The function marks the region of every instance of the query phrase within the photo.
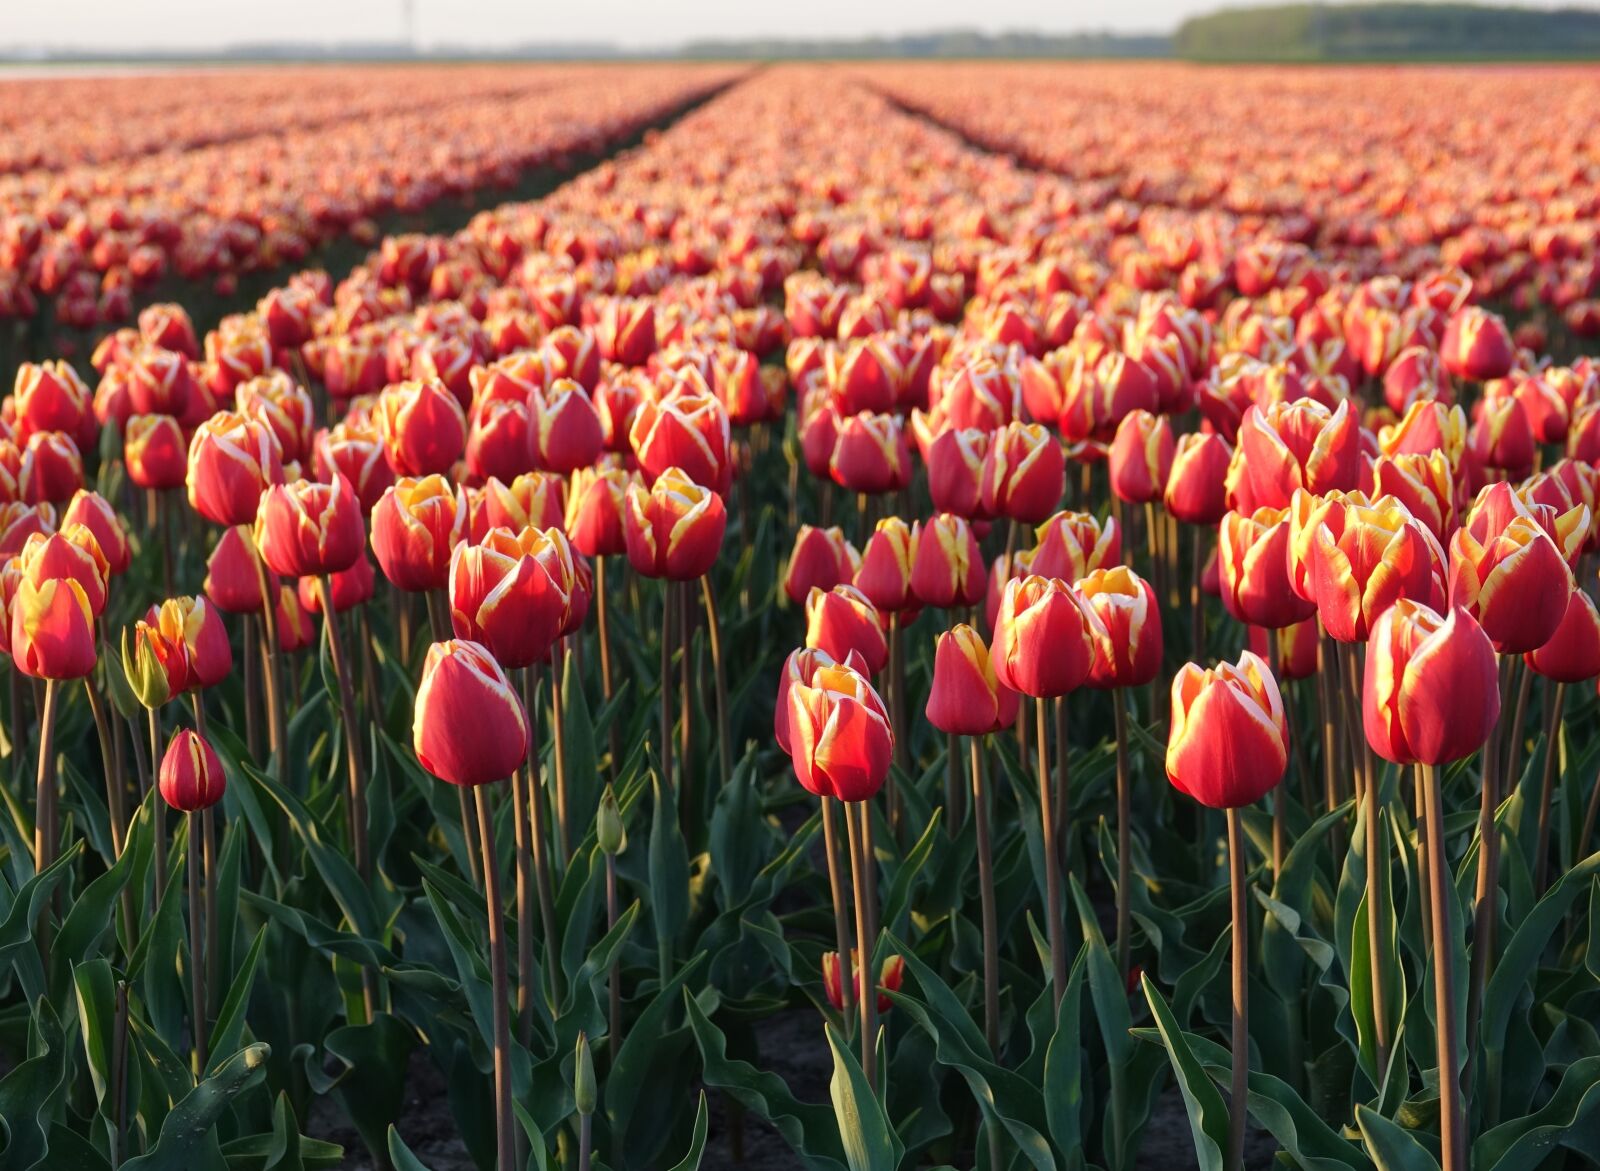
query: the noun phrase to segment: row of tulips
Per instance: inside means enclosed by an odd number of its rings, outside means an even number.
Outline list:
[[[100,344],[94,392],[69,364],[27,364],[1,413],[16,457],[1,530],[13,755],[37,770],[8,786],[6,948],[33,1054],[0,1084],[41,1126],[20,1139],[29,1166],[78,1150],[93,1165],[185,1166],[198,1135],[236,1159],[338,1159],[303,1130],[313,1095],[332,1095],[377,1157],[416,1165],[395,1123],[409,1054],[420,1049],[449,1082],[459,1136],[481,1166],[649,1167],[708,1136],[681,1076],[686,1053],[725,1102],[730,1148],[752,1111],[819,1167],[1134,1165],[1162,1087],[1177,1082],[1203,1165],[1241,1166],[1251,1119],[1292,1163],[1321,1166],[1517,1167],[1589,1152],[1595,871],[1592,702],[1566,720],[1566,687],[1600,676],[1600,624],[1591,597],[1596,471],[1542,428],[1521,463],[1501,425],[1559,401],[1575,419],[1600,399],[1587,361],[1557,367],[1518,339],[1457,268],[1360,281],[1308,250],[1262,285],[1227,276],[1196,304],[1176,267],[1152,287],[1127,281],[1076,209],[1085,189],[974,150],[853,82],[832,93],[837,125],[810,118],[822,71],[776,70],[737,86],[647,144],[533,204],[495,208],[452,237],[392,237],[340,281],[305,273],[203,338],[169,305]],[[835,1109],[805,1103],[768,1070],[760,1022],[809,999],[823,1018]],[[81,1128],[52,1095],[70,1077],[63,1028],[82,1033]]]

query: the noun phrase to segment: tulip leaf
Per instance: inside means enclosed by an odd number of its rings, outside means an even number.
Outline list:
[[[234,1099],[265,1078],[269,1047],[259,1044],[250,1046],[231,1056],[177,1103],[163,1121],[158,1138],[151,1150],[122,1164],[125,1171],[190,1171],[208,1158],[221,1158],[214,1126]]]
[[[1196,1057],[1170,1009],[1148,976],[1143,976],[1142,986],[1177,1079],[1186,1107],[1197,1161],[1201,1171],[1222,1171],[1229,1144],[1229,1117],[1228,1106]]]
[[[49,1000],[42,997],[35,1002],[28,1021],[27,1056],[0,1079],[0,1133],[9,1136],[3,1151],[6,1166],[23,1168],[42,1167],[50,1150],[51,1120],[65,1104],[67,1068],[64,1036],[60,1020]]]
[[[708,1111],[706,1094],[703,1089],[699,1096],[689,1149],[681,1160],[668,1169],[668,1171],[698,1171],[703,1157],[708,1131]]]
[[[268,930],[264,927],[258,931],[244,962],[229,990],[210,1038],[211,1052],[207,1072],[215,1072],[222,1056],[232,1054],[239,1047],[245,1027],[245,1014],[248,1008],[257,968],[266,940]]]
[[[36,923],[58,888],[72,876],[74,864],[84,849],[80,840],[64,850],[61,856],[41,873],[28,880],[15,894],[5,918],[0,924],[0,972],[15,964],[25,992],[32,1003],[45,994],[44,975],[34,934]]]
[[[1413,1134],[1362,1103],[1355,1106],[1355,1116],[1369,1154],[1378,1171],[1439,1171],[1438,1160]]]
[[[825,1024],[825,1034],[833,1059],[833,1073],[830,1083],[830,1095],[849,1171],[897,1171],[903,1152],[878,1099],[850,1048],[832,1024]]]
[[[409,1148],[395,1127],[391,1125],[387,1130],[386,1147],[389,1159],[396,1171],[431,1171]]]
[[[1562,1143],[1572,1131],[1592,1115],[1600,1104],[1600,1056],[1590,1056],[1569,1065],[1549,1101],[1536,1113],[1500,1125],[1479,1136],[1472,1148],[1472,1166],[1489,1171],[1509,1171],[1538,1164],[1554,1146]]]
[[[679,828],[678,814],[673,796],[662,781],[659,771],[654,771],[651,780],[654,800],[648,846],[650,905],[659,947],[670,955],[672,944],[689,920],[689,865],[687,848]],[[669,957],[663,957],[661,961],[664,966]]]
[[[1063,1155],[1069,1167],[1083,1167],[1085,1089],[1083,1082],[1084,1058],[1081,1033],[1081,1002],[1089,947],[1086,943],[1073,964],[1056,1017],[1056,1031],[1045,1052],[1042,1089],[1049,1130],[1057,1151]],[[1046,988],[1046,998],[1052,993]]]
[[[109,962],[103,958],[97,958],[74,967],[73,976],[79,1022],[85,1055],[97,1101],[103,1103],[110,1083],[112,1058],[115,1005],[115,978]]]
[[[673,1076],[673,1070],[689,1040],[688,1030],[670,1028],[670,1019],[689,980],[697,976],[706,958],[703,952],[695,956],[656,992],[652,1000],[628,1029],[614,1059],[606,1083],[604,1110],[614,1141],[627,1146],[630,1165],[646,1164],[654,1157],[660,1136],[648,1132],[653,1121],[645,1109],[652,1101],[651,1085],[663,1091],[687,1088]]]

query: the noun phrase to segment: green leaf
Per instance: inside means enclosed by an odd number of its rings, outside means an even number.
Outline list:
[[[1483,1134],[1472,1145],[1472,1165],[1482,1171],[1515,1171],[1520,1168],[1536,1166],[1600,1105],[1600,1056],[1591,1056],[1567,1066],[1551,1099],[1536,1113],[1500,1125]]]
[[[1056,1019],[1056,1031],[1044,1055],[1043,1098],[1051,1136],[1058,1152],[1062,1153],[1072,1166],[1083,1165],[1084,1128],[1082,1112],[1084,1107],[1083,1058],[1081,1031],[1081,1004],[1088,949],[1087,943],[1080,952],[1070,972]]]
[[[676,806],[671,794],[656,772],[651,777],[654,802],[649,840],[648,864],[651,912],[654,917],[656,937],[663,947],[670,947],[687,922],[689,915],[689,864],[686,844],[679,829]]]
[[[231,1057],[178,1102],[164,1120],[155,1146],[148,1153],[123,1163],[124,1171],[190,1171],[200,1163],[203,1151],[218,1144],[213,1128],[233,1099],[264,1079],[270,1047],[258,1044],[247,1047]]]
[[[1368,1153],[1379,1171],[1439,1171],[1439,1161],[1405,1129],[1362,1104],[1357,1104],[1355,1108],[1356,1121],[1366,1142]]]
[[[390,1160],[397,1171],[432,1171],[414,1155],[404,1141],[395,1127],[391,1125],[388,1129],[386,1147]]]
[[[690,1148],[682,1160],[672,1166],[668,1171],[698,1171],[703,1156],[708,1130],[708,1113],[706,1093],[702,1090],[699,1096],[696,1117],[691,1138]]]
[[[0,1080],[0,1122],[9,1133],[9,1141],[3,1152],[7,1167],[30,1168],[40,1164],[50,1151],[51,1117],[56,1113],[66,1089],[65,1042],[61,1025],[48,999],[40,998],[29,1020],[27,1057]]]
[[[900,1155],[896,1148],[897,1142],[882,1107],[848,1045],[830,1023],[824,1028],[833,1059],[833,1073],[830,1083],[830,1095],[850,1171],[897,1171]]]
[[[1229,1119],[1228,1106],[1194,1054],[1166,1003],[1148,976],[1143,976],[1142,985],[1162,1040],[1168,1052],[1186,1107],[1197,1160],[1202,1171],[1222,1171],[1229,1142]]]
[[[115,1006],[115,979],[108,960],[98,958],[75,967],[73,975],[82,1040],[89,1070],[97,1101],[104,1102],[111,1075]]]
[[[211,1054],[207,1069],[208,1074],[216,1071],[222,1058],[235,1052],[241,1041],[245,1024],[245,1014],[248,1008],[256,970],[264,947],[266,927],[258,931],[247,956],[225,999],[211,1037]]]

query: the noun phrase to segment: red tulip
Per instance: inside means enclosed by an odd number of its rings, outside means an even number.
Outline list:
[[[283,473],[278,443],[269,428],[244,416],[223,412],[202,423],[189,442],[187,488],[190,507],[215,524],[230,526],[254,522],[263,490],[282,481]]]
[[[403,381],[386,388],[379,398],[374,413],[388,464],[397,475],[418,476],[447,472],[464,451],[467,433],[466,416],[457,398],[441,381]]]
[[[30,505],[17,501],[0,504],[0,565],[21,551],[29,536],[35,533],[55,532],[56,512],[50,504]]]
[[[646,478],[651,482],[675,467],[695,483],[705,485],[720,496],[731,484],[730,431],[728,416],[721,403],[708,391],[689,390],[658,401],[645,401],[639,408],[628,437]]]
[[[982,554],[970,524],[962,517],[942,513],[933,517],[916,535],[911,582],[913,593],[919,603],[943,608],[974,605],[984,596],[985,570]]]
[[[231,674],[233,660],[227,633],[218,609],[201,597],[171,598],[149,609],[144,621],[157,631],[166,643],[180,650],[183,669],[180,683],[172,688],[174,693],[197,688],[206,688],[219,684]]]
[[[910,453],[901,419],[896,415],[862,413],[839,418],[828,472],[834,482],[851,491],[873,495],[900,489],[911,481]]]
[[[943,732],[958,735],[983,735],[1010,726],[1016,719],[1019,703],[1016,692],[1000,684],[990,660],[988,649],[976,631],[966,624],[959,624],[939,636],[936,647],[933,678],[926,707],[928,721]]]
[[[529,403],[535,460],[540,467],[562,473],[592,464],[604,448],[604,439],[600,417],[588,396],[575,381],[559,377],[546,388],[536,390],[530,395]]]
[[[1451,604],[1462,607],[1475,618],[1500,653],[1519,654],[1539,649],[1552,637],[1565,615],[1573,582],[1569,563],[1588,533],[1588,509],[1581,504],[1562,516],[1545,504],[1530,509],[1505,482],[1485,488],[1452,539],[1449,569]]]
[[[81,490],[72,498],[61,518],[62,527],[81,524],[92,533],[106,562],[109,574],[115,576],[125,572],[131,562],[131,554],[125,529],[109,503],[97,493]]]
[[[517,531],[531,527],[541,529],[558,528],[563,525],[567,506],[566,479],[551,472],[534,471],[520,474],[508,484],[491,477],[483,488],[483,509],[487,527],[502,527]]]
[[[840,585],[828,590],[812,589],[805,602],[807,625],[806,646],[826,651],[836,662],[844,662],[852,652],[859,655],[869,674],[876,674],[887,662],[888,649],[884,620],[869,600],[852,585]]]
[[[1318,494],[1333,489],[1355,489],[1362,469],[1359,419],[1346,400],[1333,412],[1315,400],[1303,399],[1273,404],[1264,410],[1256,406],[1246,413],[1239,432],[1239,449],[1252,498],[1257,507],[1286,508],[1296,487]]]
[[[499,399],[486,399],[475,406],[471,415],[471,425],[466,439],[465,458],[469,475],[479,480],[497,477],[508,480],[532,469],[534,462],[533,424],[529,408],[524,402]]]
[[[1484,397],[1479,403],[1479,413],[1469,432],[1468,439],[1469,450],[1482,466],[1504,470],[1515,478],[1525,475],[1534,462],[1536,443],[1528,417],[1521,401],[1514,397],[1507,396],[1496,398]]]
[[[22,578],[11,601],[10,628],[10,651],[15,667],[26,676],[55,680],[80,678],[89,674],[96,664],[94,616],[83,587],[73,578],[48,578],[38,584]]]
[[[1099,618],[1080,594],[1064,581],[1031,575],[1007,583],[995,622],[991,656],[998,680],[1015,691],[1038,698],[1052,698],[1067,694],[1087,681],[1098,655],[1110,656],[1103,644],[1109,635]]]
[[[428,650],[414,708],[413,742],[419,763],[432,775],[450,784],[473,786],[508,778],[527,758],[530,737],[527,713],[503,671],[486,648],[476,643],[459,639],[435,643]]]
[[[1165,418],[1140,409],[1127,414],[1118,426],[1109,454],[1111,487],[1120,500],[1136,503],[1144,503],[1162,499],[1175,459],[1175,445],[1170,425]]]
[[[1108,635],[1098,643],[1088,683],[1097,688],[1142,686],[1153,681],[1160,670],[1164,647],[1159,607],[1151,586],[1126,566],[1098,569],[1074,584],[1074,588],[1094,613]]]
[[[141,414],[132,416],[127,423],[124,439],[124,463],[130,480],[139,488],[159,490],[174,488],[185,483],[187,466],[185,438],[177,419],[166,415]]]
[[[157,414],[180,418],[185,415],[192,394],[198,393],[188,359],[178,352],[146,344],[135,349],[123,362],[129,406],[133,414]]]
[[[1565,615],[1551,638],[1541,647],[1524,655],[1527,666],[1544,677],[1563,683],[1579,683],[1600,675],[1600,616],[1590,595],[1584,589],[1574,589],[1570,594]]]
[[[864,676],[846,665],[834,665],[817,668],[809,681],[794,681],[788,693],[790,753],[798,780],[811,793],[850,802],[869,800],[878,793],[887,777],[893,753],[894,737],[881,699]]]
[[[888,992],[898,992],[902,986],[904,973],[904,957],[896,953],[883,961],[875,986],[878,990],[877,1009],[880,1014],[889,1011],[893,1004]],[[838,952],[831,951],[823,953],[822,964],[825,993],[836,1011],[843,1011],[843,992],[841,966]],[[855,990],[852,1003],[858,1003],[863,992],[858,951],[852,950],[851,967]]]
[[[313,403],[309,394],[280,370],[271,374],[241,383],[235,389],[235,402],[243,415],[269,427],[278,441],[284,460],[303,461],[311,454],[311,446],[316,428]]]
[[[924,456],[927,469],[929,493],[935,510],[973,519],[984,516],[982,497],[983,474],[991,438],[990,433],[975,429],[946,429],[927,445]]]
[[[775,737],[780,747],[787,755],[790,751],[788,694],[797,682],[810,685],[816,672],[823,668],[839,665],[830,654],[820,649],[807,647],[793,650],[786,660],[780,678],[774,710],[774,727]],[[846,657],[843,664],[862,676],[871,674],[858,653],[852,651]]]
[[[1229,613],[1240,622],[1274,629],[1298,623],[1316,613],[1316,606],[1298,595],[1291,586],[1289,572],[1290,525],[1288,509],[1261,508],[1249,515],[1231,511],[1224,517],[1219,531],[1218,544],[1222,598]]]
[[[1217,525],[1228,510],[1224,481],[1233,451],[1223,436],[1212,432],[1200,432],[1183,435],[1177,440],[1164,492],[1164,499],[1168,512],[1177,519],[1190,524]]]
[[[623,517],[626,547],[630,565],[642,575],[678,581],[694,580],[710,570],[718,557],[727,522],[726,507],[719,494],[694,482],[679,468],[666,468],[647,489],[642,482],[630,485]]]
[[[1388,455],[1444,453],[1452,468],[1458,467],[1467,442],[1468,430],[1465,414],[1460,407],[1433,401],[1414,401],[1398,423],[1383,427],[1379,433],[1379,446],[1382,453]]]
[[[1317,619],[1308,619],[1300,623],[1270,631],[1262,627],[1250,626],[1248,633],[1249,650],[1272,665],[1281,680],[1307,679],[1317,671],[1319,664],[1320,637]],[[1268,637],[1276,641],[1276,661],[1269,659]]]
[[[222,799],[226,786],[226,775],[220,759],[212,747],[191,729],[180,729],[172,738],[160,764],[158,786],[161,797],[168,806],[185,813],[199,812],[212,806]]]
[[[1037,576],[1059,578],[1066,581],[1076,581],[1101,568],[1120,562],[1120,538],[1116,523],[1109,519],[1103,523],[1091,513],[1062,511],[1045,521],[1036,531],[1036,544],[1033,550],[1019,554],[1019,569]]]
[[[575,549],[588,558],[624,553],[626,546],[623,517],[628,489],[639,477],[615,465],[577,469],[573,474],[565,510],[564,527]]]
[[[64,361],[48,361],[41,363],[23,363],[17,368],[13,391],[19,442],[25,442],[33,434],[39,432],[64,432],[79,440],[93,440],[96,421],[93,412],[93,396],[72,366]]]
[[[596,327],[596,338],[602,357],[624,366],[643,366],[657,347],[654,301],[647,298],[617,297],[607,300],[602,307]]]
[[[1012,422],[993,434],[985,456],[982,474],[982,502],[985,515],[1002,516],[1029,523],[1039,523],[1057,510],[1065,484],[1065,459],[1058,439],[1043,424]]]
[[[270,486],[261,496],[253,536],[264,560],[274,573],[286,577],[319,576],[349,569],[363,552],[365,534],[359,504],[348,481],[340,475],[332,485],[303,480],[288,484]]]
[[[1442,606],[1443,552],[1435,538],[1392,497],[1383,497],[1369,505],[1352,502],[1327,510],[1311,531],[1307,570],[1321,622],[1329,635],[1342,643],[1366,641],[1372,622],[1400,597]]]
[[[61,432],[36,431],[29,438],[24,452],[18,477],[18,487],[23,500],[31,504],[54,503],[67,500],[84,487],[84,466],[78,446],[68,434]]]
[[[861,561],[860,556],[838,527],[824,529],[802,524],[796,535],[795,544],[784,573],[783,587],[790,600],[798,605],[804,602],[814,587],[827,592],[837,585],[852,583]]]
[[[279,649],[282,653],[291,654],[310,646],[317,635],[307,609],[299,602],[297,589],[289,585],[280,585],[278,589],[278,602],[275,613]]]
[[[1503,377],[1510,371],[1515,355],[1515,346],[1503,319],[1479,307],[1470,305],[1460,309],[1450,318],[1439,346],[1440,356],[1446,368],[1454,376],[1481,382]]]
[[[51,534],[35,533],[28,537],[17,559],[17,569],[21,578],[39,587],[49,579],[71,579],[80,586],[92,613],[98,616],[106,606],[109,575],[107,562],[91,532],[85,526],[73,525]]]
[[[382,495],[395,480],[394,472],[388,465],[381,442],[374,431],[368,432],[344,422],[318,434],[313,444],[315,478],[323,482],[331,482],[335,474],[341,474],[350,482],[358,498],[364,515],[370,513]]]
[[[1393,496],[1441,542],[1448,539],[1455,523],[1455,482],[1451,465],[1443,452],[1436,451],[1427,454],[1417,453],[1379,456],[1372,464],[1373,496]]]
[[[452,550],[465,539],[468,516],[465,501],[459,489],[453,491],[445,477],[434,475],[418,479],[402,478],[388,489],[371,512],[371,547],[386,578],[401,591],[420,592],[443,588],[449,576]]]
[[[1422,603],[1401,599],[1374,624],[1367,652],[1363,692],[1363,721],[1367,742],[1380,757],[1398,763],[1441,764],[1473,754],[1487,739],[1500,714],[1497,662],[1488,636],[1464,609],[1454,606],[1445,617]]]
[[[375,574],[371,560],[364,552],[349,569],[330,574],[329,579],[334,613],[343,613],[369,602],[375,591]],[[296,592],[301,606],[307,614],[322,614],[321,588],[316,579],[304,576],[297,583]]]
[[[262,595],[256,549],[251,526],[241,525],[226,529],[207,561],[207,574],[203,588],[207,597],[223,612],[236,614],[257,613],[262,610]]]
[[[1237,665],[1223,663],[1209,670],[1187,662],[1173,679],[1171,698],[1172,723],[1166,757],[1167,778],[1180,791],[1211,808],[1228,809],[1253,804],[1278,784],[1287,766],[1288,732],[1278,685],[1264,663],[1251,652],[1243,652]]]
[[[559,529],[512,531],[492,528],[481,544],[458,546],[450,562],[449,593],[452,622],[456,635],[482,644],[506,668],[520,668],[547,660],[568,619],[576,583],[576,571],[570,545]]]
[[[908,609],[917,604],[912,581],[920,528],[908,525],[899,517],[891,516],[879,520],[873,533],[868,539],[855,572],[853,583],[881,612],[890,613]]]

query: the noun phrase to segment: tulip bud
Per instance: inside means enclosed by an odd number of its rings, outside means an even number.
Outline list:
[[[577,574],[571,549],[560,529],[526,529],[516,535],[506,529],[491,529],[480,545],[459,544],[450,562],[449,593],[452,623],[457,636],[484,645],[505,668],[520,668],[548,660],[553,643],[563,634],[573,602]]]
[[[199,812],[211,807],[221,800],[226,786],[226,775],[219,757],[209,744],[192,730],[180,729],[172,738],[160,764],[158,786],[160,794],[168,806],[185,813]]]
[[[1077,582],[1074,588],[1094,613],[1106,631],[1108,637],[1099,641],[1089,679],[1090,685],[1097,688],[1113,688],[1141,686],[1152,682],[1160,671],[1164,647],[1159,608],[1152,587],[1126,566],[1099,569]]]
[[[585,1032],[580,1030],[576,1046],[574,1080],[574,1105],[579,1115],[586,1118],[593,1114],[597,1106],[598,1090],[593,1062]]]
[[[626,546],[623,518],[628,488],[638,477],[619,467],[578,468],[573,474],[565,512],[564,527],[575,549],[587,557],[607,556],[625,552]]]
[[[1443,452],[1436,451],[1427,454],[1417,453],[1379,456],[1372,464],[1372,494],[1377,497],[1390,496],[1395,498],[1441,542],[1447,540],[1455,524],[1455,481],[1452,467]]]
[[[1520,478],[1530,470],[1534,460],[1536,444],[1531,425],[1522,402],[1513,396],[1486,397],[1478,403],[1479,413],[1468,433],[1468,450],[1482,466],[1504,470],[1514,478]]]
[[[56,513],[50,504],[29,505],[20,501],[7,503],[0,503],[0,564],[20,553],[29,537],[36,533],[47,533],[55,531]]]
[[[465,456],[468,473],[477,480],[495,477],[511,479],[532,469],[534,458],[533,424],[528,405],[522,402],[488,398],[474,408],[466,441]]]
[[[94,617],[83,587],[73,578],[48,578],[37,584],[23,576],[11,601],[9,649],[15,668],[29,677],[56,680],[80,678],[89,674],[96,664]]]
[[[1459,406],[1449,406],[1441,402],[1420,400],[1412,403],[1398,423],[1381,428],[1379,432],[1379,449],[1385,455],[1444,453],[1453,469],[1459,466],[1468,438],[1466,415]]]
[[[130,480],[139,488],[161,490],[177,487],[185,482],[187,465],[185,440],[177,419],[166,415],[141,414],[129,418],[124,435],[124,464]]]
[[[340,424],[318,435],[313,447],[315,478],[323,482],[331,482],[335,474],[342,474],[350,482],[358,497],[364,515],[370,513],[383,493],[396,479],[385,458],[382,445],[376,436],[353,428],[348,424]]]
[[[92,534],[106,562],[107,571],[112,577],[125,572],[131,562],[131,554],[125,529],[111,505],[97,493],[80,489],[61,516],[61,526],[82,525]]]
[[[188,455],[187,488],[190,507],[214,523],[229,526],[253,523],[262,494],[268,486],[281,483],[284,475],[277,441],[268,427],[240,415],[221,412],[201,424],[190,441]]]
[[[57,360],[40,363],[24,363],[17,367],[13,393],[19,437],[22,442],[37,432],[63,432],[77,439],[93,439],[95,421],[92,408],[93,395],[69,362]]]
[[[449,640],[431,645],[427,654],[414,706],[413,742],[419,763],[432,775],[452,785],[474,786],[504,779],[525,762],[530,742],[527,713],[500,666],[485,647],[471,641]]]
[[[1010,726],[1016,719],[1019,703],[1015,692],[999,683],[989,657],[989,651],[976,631],[966,624],[960,624],[939,636],[936,648],[933,679],[926,708],[926,716],[934,726],[947,733],[957,735],[983,735]]]
[[[896,954],[883,961],[875,988],[879,989],[877,999],[877,1010],[881,1013],[890,1011],[894,1001],[886,994],[899,991],[903,984],[904,957]],[[830,1003],[836,1011],[843,1011],[843,993],[840,958],[836,951],[823,953],[822,966],[825,991]],[[855,992],[852,1002],[858,1002],[863,991],[859,963],[859,952],[852,948],[851,959]]]
[[[1209,525],[1218,523],[1227,510],[1225,479],[1233,452],[1227,441],[1213,431],[1182,435],[1177,441],[1164,493],[1164,499],[1168,512],[1177,519],[1190,524]]]
[[[569,378],[558,378],[546,388],[536,389],[529,397],[534,454],[539,467],[565,474],[592,464],[603,450],[604,439],[600,417],[583,388]]]
[[[1579,683],[1600,675],[1600,616],[1590,595],[1584,589],[1574,589],[1570,594],[1566,612],[1554,635],[1541,647],[1524,655],[1527,666],[1544,677],[1563,683]]]
[[[663,470],[648,490],[641,482],[630,485],[623,520],[628,559],[635,570],[645,576],[680,581],[694,580],[708,571],[717,559],[726,526],[726,508],[719,494],[692,481],[682,470],[674,467]]]
[[[257,613],[262,610],[262,592],[255,544],[250,525],[241,525],[226,529],[208,560],[203,592],[223,612],[236,614]]]
[[[175,694],[179,694],[187,687],[187,666],[186,649],[182,643],[172,640],[151,623],[140,621],[131,630],[124,627],[121,644],[121,653],[123,673],[130,690],[141,705],[150,709],[161,707]]]
[[[262,493],[253,535],[263,559],[273,572],[283,577],[320,576],[349,569],[361,555],[366,540],[359,504],[348,481],[339,475],[332,485],[300,480],[290,484],[274,485]]]
[[[78,446],[71,436],[62,432],[35,431],[28,439],[18,474],[18,488],[23,500],[31,504],[54,503],[67,500],[84,487],[85,480],[83,462]]]
[[[284,460],[301,461],[311,455],[311,444],[316,428],[313,403],[308,392],[280,371],[273,374],[243,382],[235,390],[235,402],[243,415],[269,427],[277,438]]]
[[[1000,684],[1035,698],[1054,698],[1073,691],[1087,680],[1098,655],[1110,656],[1103,644],[1109,636],[1099,618],[1076,590],[1062,580],[1031,575],[1010,581],[1005,588],[996,620],[990,655]]]
[[[878,494],[902,488],[911,481],[910,454],[902,421],[897,415],[862,413],[840,417],[828,471],[834,482],[851,491],[869,494]]]
[[[852,583],[861,562],[860,556],[838,527],[823,529],[803,524],[797,533],[795,545],[785,571],[783,587],[790,600],[796,604],[803,603],[814,587],[827,592],[837,585]]]
[[[1473,616],[1501,654],[1522,654],[1541,648],[1553,636],[1567,610],[1572,578],[1569,564],[1588,532],[1589,515],[1583,504],[1560,516],[1548,505],[1527,506],[1504,482],[1485,488],[1451,541],[1449,575],[1451,601]]]
[[[819,666],[808,681],[795,680],[788,693],[790,752],[798,780],[810,792],[848,802],[869,800],[880,790],[887,777],[893,753],[894,738],[883,702],[864,676],[846,665]]]
[[[418,476],[447,472],[464,451],[467,432],[466,416],[457,398],[441,381],[430,380],[400,382],[385,389],[378,401],[375,413],[379,433],[389,465],[397,475]]]
[[[1218,538],[1219,564],[1223,600],[1228,613],[1242,623],[1276,629],[1302,621],[1317,612],[1315,604],[1300,597],[1292,588],[1289,576],[1290,525],[1288,509],[1261,508],[1249,515],[1231,511],[1223,519]]]
[[[1111,485],[1119,499],[1135,503],[1144,503],[1161,499],[1175,460],[1175,445],[1170,425],[1165,416],[1159,416],[1139,409],[1128,414],[1118,426],[1109,454]]]
[[[1288,730],[1278,686],[1265,663],[1247,650],[1236,665],[1223,663],[1209,670],[1187,662],[1173,679],[1171,698],[1172,721],[1165,765],[1169,781],[1180,791],[1211,808],[1228,809],[1251,805],[1276,786],[1283,776],[1288,760]]]
[[[887,662],[888,650],[884,619],[868,599],[852,585],[840,585],[828,590],[812,589],[805,602],[807,625],[806,646],[826,651],[836,662],[843,662],[852,651],[859,655],[869,674],[876,674]]]
[[[227,633],[218,610],[199,597],[177,597],[151,607],[144,621],[159,631],[163,642],[181,650],[184,670],[179,690],[211,687],[225,680],[232,670],[232,655]]]
[[[363,553],[350,568],[332,573],[328,577],[334,613],[344,613],[369,601],[375,590],[375,573],[370,559]],[[323,610],[320,583],[316,578],[302,577],[296,585],[295,592],[304,611],[308,614],[321,614]]]
[[[627,849],[626,826],[612,786],[608,783],[603,793],[596,813],[596,839],[601,851],[610,857],[617,857]]]
[[[919,526],[908,526],[902,518],[891,516],[879,520],[873,533],[868,539],[852,582],[880,612],[891,613],[907,609],[917,604],[912,587],[912,576],[920,530]]]
[[[1503,377],[1510,371],[1515,355],[1515,346],[1503,319],[1477,306],[1465,306],[1450,318],[1439,346],[1440,357],[1447,370],[1454,376],[1481,382]]]
[[[1367,742],[1380,757],[1398,763],[1440,764],[1469,756],[1485,743],[1500,714],[1497,661],[1488,636],[1468,612],[1457,605],[1445,617],[1422,603],[1403,599],[1382,614],[1373,627],[1367,650],[1363,692],[1363,722]]]
[[[911,581],[914,595],[920,603],[945,608],[974,605],[983,598],[986,581],[982,554],[970,524],[962,517],[940,513],[917,532]]]
[[[1295,680],[1307,678],[1315,674],[1319,666],[1320,636],[1317,619],[1308,620],[1275,631],[1251,625],[1248,632],[1248,644],[1250,651],[1273,665],[1280,680]],[[1276,661],[1269,660],[1269,638],[1276,641]]]
[[[982,493],[983,472],[991,438],[988,432],[975,429],[949,429],[942,432],[926,446],[924,456],[927,469],[929,493],[935,510],[969,518],[984,516]]]
[[[399,590],[422,592],[443,588],[449,576],[452,550],[466,537],[467,508],[459,490],[452,492],[449,482],[442,476],[433,475],[418,479],[403,477],[388,489],[373,508],[371,518],[371,544],[383,573]]]
[[[52,534],[35,533],[28,537],[15,563],[21,578],[39,586],[49,579],[70,578],[80,586],[93,614],[97,616],[105,609],[109,576],[105,560],[91,532],[84,526],[74,525]]]
[[[278,647],[283,654],[292,654],[310,646],[315,637],[315,630],[308,611],[299,600],[297,589],[289,585],[282,585],[278,588],[278,602],[275,611]]]

